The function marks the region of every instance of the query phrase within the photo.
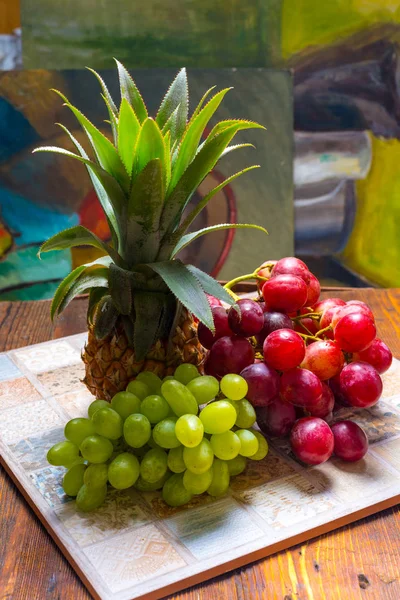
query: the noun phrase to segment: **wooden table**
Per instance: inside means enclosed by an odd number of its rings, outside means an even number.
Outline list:
[[[265,559],[173,596],[177,600],[326,600],[381,599],[398,600],[400,596],[400,509],[396,507]],[[0,467],[0,600],[86,600],[91,597],[4,471]],[[57,323],[51,324],[49,317],[49,302],[15,303],[0,303],[0,352],[84,331],[85,327],[86,299],[79,299],[73,302]],[[346,300],[359,299],[369,303],[375,313],[379,334],[391,348],[395,355],[400,359],[400,290],[357,289],[324,292],[323,296],[339,296]]]

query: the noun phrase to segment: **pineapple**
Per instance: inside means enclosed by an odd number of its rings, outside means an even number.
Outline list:
[[[231,305],[235,302],[223,287],[211,277],[194,266],[183,264],[177,256],[182,249],[198,237],[210,232],[228,228],[252,227],[264,231],[261,226],[242,224],[219,224],[188,233],[188,229],[201,211],[218,191],[237,177],[259,166],[250,166],[232,175],[213,189],[182,219],[183,212],[196,189],[222,156],[249,144],[229,145],[238,131],[262,126],[250,121],[228,120],[220,122],[204,137],[207,125],[229,89],[225,89],[211,96],[212,88],[207,91],[192,115],[188,117],[188,86],[185,68],[180,71],[167,91],[155,118],[149,116],[141,95],[127,70],[117,61],[121,99],[118,109],[100,75],[93,71],[100,84],[104,101],[109,114],[110,138],[106,137],[75,107],[59,92],[66,105],[74,114],[88,138],[90,156],[73,135],[61,124],[76,148],[76,153],[56,147],[39,147],[34,152],[56,152],[85,164],[107,219],[111,234],[111,243],[105,243],[83,226],[76,226],[57,234],[44,243],[39,253],[85,245],[100,249],[105,255],[90,263],[77,267],[62,281],[55,294],[51,308],[51,318],[57,317],[77,294],[89,292],[88,323],[88,341],[82,356],[86,371],[85,382],[90,391],[98,398],[109,400],[142,370],[150,370],[162,377],[171,372],[184,361],[200,366],[204,358],[204,352],[198,341],[194,316],[213,331],[213,319],[206,292]]]

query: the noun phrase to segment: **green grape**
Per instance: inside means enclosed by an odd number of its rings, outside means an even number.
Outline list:
[[[183,455],[184,447],[180,446],[175,448],[170,449],[168,455],[168,468],[174,473],[180,473],[186,471],[186,466],[183,459]]]
[[[102,487],[107,484],[108,480],[108,465],[103,463],[97,464],[92,464],[88,466],[84,474],[83,481],[86,486],[94,488]]]
[[[193,448],[184,448],[183,457],[186,468],[196,474],[201,474],[210,469],[213,463],[214,455],[211,444],[208,440],[203,438],[199,445]]]
[[[67,422],[67,423],[64,429],[64,434],[66,438],[78,446],[78,448],[84,438],[96,433],[92,422],[90,419],[82,418],[76,418]]]
[[[261,460],[267,456],[269,449],[268,443],[264,436],[259,432],[254,430],[252,430],[252,432],[256,437],[259,443],[259,446],[257,451],[253,454],[249,456],[249,459],[254,460]]]
[[[196,366],[192,364],[188,363],[183,363],[176,368],[174,375],[175,379],[182,383],[183,385],[187,385],[191,381],[196,378],[200,376],[199,372]]]
[[[139,448],[134,448],[130,447],[129,451],[136,456],[141,461],[144,456],[151,448],[156,446],[151,446],[150,443],[152,438],[150,438],[148,443],[143,446]]]
[[[236,411],[232,405],[232,404],[225,400],[219,400],[206,405],[200,413],[200,418],[203,424],[205,433],[217,434],[225,432],[232,428],[236,420]]]
[[[87,437],[83,441],[80,446],[80,450],[83,457],[91,463],[102,463],[107,461],[111,456],[113,452],[113,446],[110,440],[99,435],[95,434]]]
[[[183,474],[182,473],[178,474],[173,474],[165,483],[162,490],[162,495],[163,499],[169,506],[176,507],[186,504],[191,500],[193,496],[186,489],[183,484]]]
[[[115,410],[121,417],[124,421],[130,414],[132,414],[140,412],[140,405],[141,401],[139,397],[129,392],[119,392],[111,399],[111,408]]]
[[[157,395],[150,395],[144,399],[141,403],[140,408],[140,412],[146,416],[149,419],[150,423],[155,424],[164,419],[169,415],[170,409],[169,405],[165,399],[161,396]]]
[[[129,488],[137,481],[140,471],[140,466],[137,457],[127,451],[118,455],[110,464],[108,468],[108,480],[113,487],[120,490]]]
[[[166,381],[170,380],[174,380],[175,378],[175,377],[171,375],[168,375],[163,378],[162,383],[164,383]]]
[[[147,417],[139,413],[128,416],[123,425],[123,433],[126,443],[133,448],[139,448],[145,445],[149,441],[151,434],[151,425]]]
[[[96,411],[100,408],[106,408],[110,406],[109,402],[106,401],[101,399],[99,399],[94,401],[89,405],[88,410],[88,414],[89,418],[93,418],[92,417]]]
[[[231,404],[235,410],[236,412],[236,418],[239,414],[239,410],[238,401],[233,401],[226,398],[221,398],[221,400],[223,400]]]
[[[47,453],[47,460],[51,465],[58,466],[64,466],[69,467],[79,456],[79,449],[77,445],[70,441],[61,441],[52,446]]]
[[[112,440],[116,440],[122,436],[123,421],[120,415],[116,411],[109,407],[107,408],[101,408],[96,411],[92,418],[94,427],[97,434]]]
[[[154,483],[159,480],[164,476],[168,469],[167,463],[168,459],[167,454],[163,449],[151,449],[144,456],[140,465],[140,475],[145,482]]]
[[[220,496],[226,493],[229,487],[230,479],[229,471],[228,466],[226,462],[217,458],[213,462],[213,474],[212,481],[210,485],[207,490],[207,493],[212,496]]]
[[[156,424],[153,430],[153,439],[160,447],[168,449],[175,448],[181,445],[181,444],[176,435],[175,430],[176,418],[170,417],[163,420]]]
[[[218,380],[214,377],[205,375],[191,380],[187,385],[187,389],[191,392],[196,399],[198,405],[206,404],[215,398],[218,394],[220,389]]]
[[[125,390],[129,393],[131,393],[137,397],[142,401],[146,397],[152,393],[149,386],[146,382],[137,379],[130,382]]]
[[[154,441],[153,435],[152,434],[147,444],[147,446],[150,446],[147,449],[147,451],[152,448],[154,449],[158,449],[162,448]]]
[[[69,469],[79,464],[87,464],[87,462],[83,457],[79,456],[73,462],[68,464],[68,467]]]
[[[162,478],[157,481],[153,483],[146,482],[140,475],[139,477],[134,485],[134,488],[142,492],[149,492],[159,490],[163,487],[164,484],[171,475],[171,474],[168,470]]]
[[[235,425],[239,427],[244,429],[249,428],[256,422],[256,413],[254,408],[250,402],[246,399],[243,399],[235,403],[238,405],[238,413]]]
[[[258,450],[259,446],[259,442],[253,431],[246,429],[240,429],[235,432],[239,438],[241,443],[241,447],[239,452],[242,456],[249,457],[255,454]]]
[[[163,396],[167,401],[174,413],[179,417],[185,414],[193,414],[197,415],[198,409],[198,405],[195,398],[185,385],[176,380],[169,380],[162,384],[161,392]]]
[[[187,414],[180,417],[177,421],[175,427],[175,432],[178,439],[185,447],[194,447],[198,445],[203,438],[204,428],[202,422],[196,415]]]
[[[148,387],[150,391],[147,395],[153,394],[160,395],[160,392],[162,384],[162,380],[155,373],[148,371],[143,371],[137,376],[136,380],[145,383]]]
[[[106,497],[107,491],[107,486],[97,487],[95,488],[89,487],[84,484],[80,489],[77,495],[76,500],[76,505],[79,510],[85,512],[90,512],[100,507],[104,502]]]
[[[208,489],[212,482],[213,478],[213,466],[209,470],[201,474],[195,474],[189,470],[185,470],[183,477],[183,484],[187,491],[192,494],[196,495],[204,493]]]
[[[244,471],[246,467],[247,463],[247,461],[246,457],[242,456],[240,454],[233,459],[226,461],[226,462],[228,466],[229,473],[231,477],[238,475]]]
[[[248,384],[244,378],[237,374],[226,374],[221,380],[220,384],[221,390],[226,397],[230,399],[235,401],[243,399],[246,395],[248,391]]]
[[[239,437],[233,431],[229,430],[223,433],[212,435],[210,442],[214,453],[217,458],[224,460],[230,460],[236,457],[239,453],[241,447],[241,443]]]
[[[82,464],[78,464],[71,467],[65,474],[63,480],[63,488],[65,493],[70,496],[75,497],[78,493],[80,489],[84,482],[84,474],[86,470],[86,465]]]

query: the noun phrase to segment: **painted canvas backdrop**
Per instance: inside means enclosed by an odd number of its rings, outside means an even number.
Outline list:
[[[110,129],[104,121],[107,117],[97,81],[93,75],[86,70],[48,71],[28,71],[0,73],[0,111],[4,117],[0,121],[0,254],[0,299],[34,299],[48,297],[71,268],[96,258],[92,249],[47,253],[40,262],[36,256],[41,243],[48,237],[66,227],[81,223],[106,240],[109,234],[106,223],[84,166],[55,154],[32,154],[32,149],[40,145],[58,145],[73,150],[71,142],[54,122],[64,122],[84,145],[85,139],[75,119],[50,88],[58,88],[105,133]],[[269,236],[254,231],[220,232],[199,239],[182,258],[221,278],[230,278],[249,271],[271,256],[283,256],[293,252],[292,159],[292,95],[290,72],[261,69],[230,69],[218,70],[200,69],[188,71],[192,111],[206,89],[215,83],[220,88],[233,86],[217,113],[218,120],[235,117],[252,119],[266,126],[268,131],[255,130],[240,134],[241,141],[255,143],[256,148],[229,153],[201,185],[192,202],[196,202],[223,178],[251,164],[260,164],[261,168],[236,180],[215,197],[193,225],[194,229],[220,222],[252,222],[264,225],[270,232]],[[176,71],[172,69],[145,69],[131,71],[147,103],[150,113],[154,114]],[[116,70],[101,72],[113,96],[119,96]]]

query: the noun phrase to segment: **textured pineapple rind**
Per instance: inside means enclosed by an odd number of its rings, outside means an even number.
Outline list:
[[[198,341],[197,332],[197,325],[185,309],[172,337],[172,350],[167,354],[168,341],[157,340],[153,345],[143,361],[136,361],[134,349],[130,345],[122,326],[118,323],[111,334],[101,341],[95,338],[92,324],[88,326],[88,340],[82,353],[82,359],[85,365],[85,376],[83,381],[89,390],[96,398],[110,401],[117,392],[125,390],[129,382],[135,378],[141,371],[152,371],[162,378],[173,373],[177,366],[183,363],[190,363],[200,367],[204,361],[205,351]]]

